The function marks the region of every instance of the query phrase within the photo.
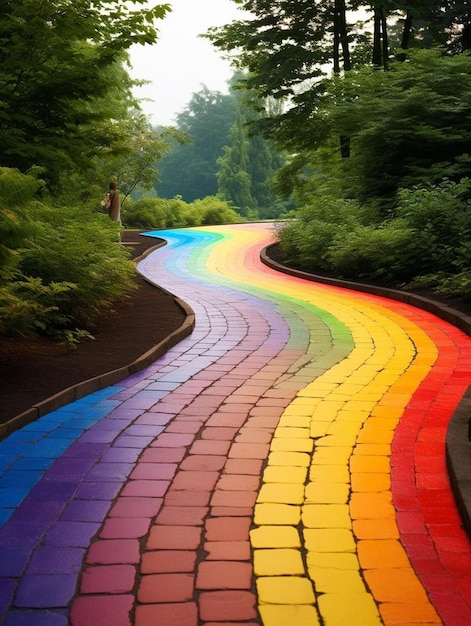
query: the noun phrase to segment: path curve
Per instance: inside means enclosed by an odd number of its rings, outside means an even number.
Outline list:
[[[169,243],[140,262],[139,271],[189,304],[196,314],[195,331],[145,370],[47,415],[0,442],[0,624],[46,626],[130,625],[191,626],[225,624],[281,626],[408,624],[442,624],[457,626],[471,623],[471,547],[460,521],[447,478],[444,451],[447,423],[470,383],[470,337],[423,310],[382,298],[282,275],[260,263],[260,250],[274,239],[268,223],[154,232]]]

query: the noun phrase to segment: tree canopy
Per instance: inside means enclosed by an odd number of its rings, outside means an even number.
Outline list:
[[[394,198],[399,188],[410,188],[420,184],[435,183],[445,177],[456,180],[471,174],[471,59],[468,53],[453,56],[445,55],[439,50],[410,51],[409,62],[395,63],[391,71],[378,73],[370,68],[364,68],[349,74],[344,80],[331,82],[332,106],[326,109],[326,124],[332,133],[351,136],[351,157],[340,161],[340,169],[347,194],[365,202],[377,198]]]
[[[286,209],[286,205],[276,194],[274,190],[274,180],[276,174],[284,164],[284,154],[275,150],[273,143],[257,134],[252,134],[250,129],[258,114],[251,109],[246,102],[248,95],[235,90],[234,94],[236,110],[235,118],[227,139],[223,154],[218,160],[218,170],[217,174],[219,195],[236,207],[242,216],[253,219],[279,217]]]
[[[227,137],[235,115],[234,101],[231,96],[217,91],[212,91],[203,85],[201,90],[193,94],[188,106],[177,117],[177,128],[188,136],[189,142],[183,145],[176,145],[170,154],[160,163],[160,182],[156,185],[159,196],[170,198],[179,195],[187,202],[217,194],[217,159],[222,155],[224,146],[227,142]]]
[[[232,92],[228,95],[212,91],[203,86],[201,90],[193,95],[186,109],[177,116],[177,129],[188,137],[188,143],[176,144],[171,152],[165,156],[159,165],[159,181],[154,185],[158,194],[165,199],[180,196],[187,202],[215,195],[228,202],[245,218],[278,217],[285,208],[284,202],[277,198],[273,188],[275,174],[284,163],[283,156],[276,151],[272,143],[258,135],[251,135],[250,124],[257,115],[245,102],[245,92]]]
[[[266,134],[277,139],[282,145],[296,151],[306,147],[311,129],[319,118],[320,100],[324,94],[323,78],[333,73],[346,72],[365,64],[388,68],[399,48],[426,47],[442,45],[455,52],[461,52],[470,47],[470,15],[465,0],[439,0],[410,2],[406,0],[391,0],[382,3],[353,0],[296,0],[233,0],[251,14],[249,19],[237,20],[227,25],[211,29],[207,35],[215,47],[232,55],[234,67],[247,72],[243,85],[259,93],[262,98],[260,107],[263,112],[263,98],[270,96],[285,101],[285,110],[275,115],[264,115],[259,124]]]
[[[0,8],[0,156],[2,165],[26,171],[33,166],[43,166],[45,179],[54,186],[64,171],[89,167],[91,158],[105,149],[119,150],[122,137],[117,120],[122,119],[135,104],[131,91],[133,83],[125,69],[126,52],[133,43],[153,43],[157,37],[156,20],[164,17],[170,7],[164,4],[148,8],[146,0],[134,0],[132,8],[123,0],[4,0]]]
[[[471,109],[470,105],[471,47],[471,16],[467,0],[389,0],[385,2],[352,0],[233,0],[251,15],[247,18],[212,30],[207,34],[217,48],[233,56],[234,67],[247,72],[238,85],[251,90],[259,115],[255,126],[289,154],[287,164],[277,177],[278,189],[298,203],[295,219],[281,231],[281,245],[286,259],[309,271],[325,271],[349,278],[378,280],[397,285],[411,282],[469,298],[471,294],[471,273],[469,204],[471,200]],[[276,111],[265,106],[271,98],[283,104]]]

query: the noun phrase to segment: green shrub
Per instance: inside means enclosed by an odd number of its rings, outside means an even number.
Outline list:
[[[70,211],[64,211],[63,223],[52,226],[45,222],[38,222],[34,237],[24,247],[18,267],[25,276],[40,278],[45,285],[56,283],[65,283],[74,285],[74,289],[68,294],[68,298],[59,303],[59,311],[79,327],[91,328],[98,318],[111,308],[114,302],[130,293],[134,286],[135,266],[129,259],[129,252],[118,243],[119,235],[119,227],[107,217],[81,213],[76,219],[71,219]]]
[[[337,236],[329,250],[328,255],[332,267],[337,274],[350,279],[382,281],[396,285],[414,275],[415,267],[413,260],[413,253],[415,242],[414,232],[404,224],[398,221],[379,228],[371,226],[358,226],[351,232],[343,232]]]
[[[226,223],[234,223],[241,220],[240,216],[225,202],[215,197],[210,197],[188,203],[184,202],[179,196],[173,199],[155,198],[143,198],[128,206],[122,216],[123,222],[127,227],[136,228],[162,229]]]
[[[281,246],[284,257],[288,262],[294,262],[299,267],[308,271],[331,270],[331,265],[328,259],[328,252],[335,238],[339,228],[338,225],[320,221],[316,219],[308,223],[291,223],[282,230]]]
[[[27,174],[22,174],[19,170],[11,168],[0,167],[0,201],[1,205],[10,209],[17,207],[24,207],[33,199],[37,191],[44,186],[44,182],[38,178],[35,172]]]
[[[135,286],[135,266],[129,259],[129,253],[119,242],[119,226],[103,214],[97,213],[92,203],[88,206],[57,207],[34,199],[43,184],[34,174],[25,175],[16,170],[0,168],[0,335],[35,334],[58,337],[71,347],[93,327],[98,318],[107,313],[116,301],[127,296]]]
[[[44,286],[42,279],[29,277],[13,282],[8,289],[0,288],[0,335],[7,335],[39,335],[58,336],[71,324],[71,317],[61,312],[61,304],[68,301],[75,286],[69,283],[52,283]]]
[[[441,296],[459,298],[467,301],[471,301],[471,271],[466,271],[453,274],[448,274],[443,272],[439,272],[434,274],[426,274],[416,277],[404,287],[407,290],[427,289],[432,291]]]
[[[446,180],[440,184],[400,190],[393,218],[378,223],[375,205],[359,207],[356,203],[332,198],[317,199],[310,205],[298,211],[296,218],[280,230],[280,241],[285,261],[309,272],[324,271],[353,280],[377,281],[395,286],[407,285],[411,287],[426,286],[449,296],[469,297],[471,264],[471,180],[465,178],[458,183]]]
[[[192,212],[199,216],[199,224],[195,225],[212,225],[236,223],[242,221],[240,215],[230,207],[226,201],[222,200],[215,196],[209,196],[200,200],[196,200],[191,203]]]
[[[185,224],[183,216],[186,209],[186,204],[181,199],[177,198],[171,200],[159,198],[143,198],[129,205],[123,215],[123,222],[128,227],[163,229],[170,227],[184,226]]]
[[[456,297],[462,298],[467,301],[471,300],[471,271],[466,271],[450,276],[445,277],[440,281],[436,288],[436,292],[441,295]]]
[[[16,251],[22,244],[31,229],[28,213],[25,207],[32,199],[34,195],[42,186],[42,182],[33,175],[25,175],[14,169],[0,167],[0,281],[8,279],[14,273],[19,257]]]
[[[471,234],[471,212],[470,208],[471,184],[470,179],[464,179],[458,183],[445,180],[439,185],[402,190],[398,194],[397,215],[404,220],[415,233],[416,275],[441,272],[454,273],[458,270],[471,269],[471,247],[469,243]]]
[[[279,235],[281,248],[286,262],[293,263],[304,270],[313,272],[324,270],[331,271],[332,265],[329,255],[330,249],[336,239],[345,236],[360,224],[359,209],[356,203],[327,197],[322,199],[318,198],[298,212],[297,219],[291,221],[280,228]]]

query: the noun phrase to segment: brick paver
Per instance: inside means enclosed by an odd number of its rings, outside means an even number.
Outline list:
[[[383,298],[322,285],[278,273],[261,264],[259,250],[273,239],[270,224],[253,224],[155,233],[169,243],[140,263],[141,273],[186,301],[196,313],[195,332],[140,373],[40,418],[0,443],[0,624],[136,626],[215,626],[219,624],[246,626],[386,625],[439,624],[459,626],[471,623],[471,543],[463,530],[448,482],[444,449],[448,421],[471,381],[470,337],[427,312]]]

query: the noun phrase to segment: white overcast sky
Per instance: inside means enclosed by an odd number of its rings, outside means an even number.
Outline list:
[[[199,38],[198,35],[207,31],[209,27],[227,24],[234,20],[243,18],[244,14],[232,0],[160,0],[170,4],[173,10],[162,20],[158,20],[159,40],[152,46],[134,46],[131,50],[131,58],[132,68],[129,72],[133,78],[149,80],[150,84],[135,90],[136,96],[142,101],[141,106],[154,125],[172,125],[175,121],[175,115],[183,110],[190,100],[193,93],[200,91],[203,84],[211,90],[227,93],[227,80],[231,77],[233,70],[208,40]]]

